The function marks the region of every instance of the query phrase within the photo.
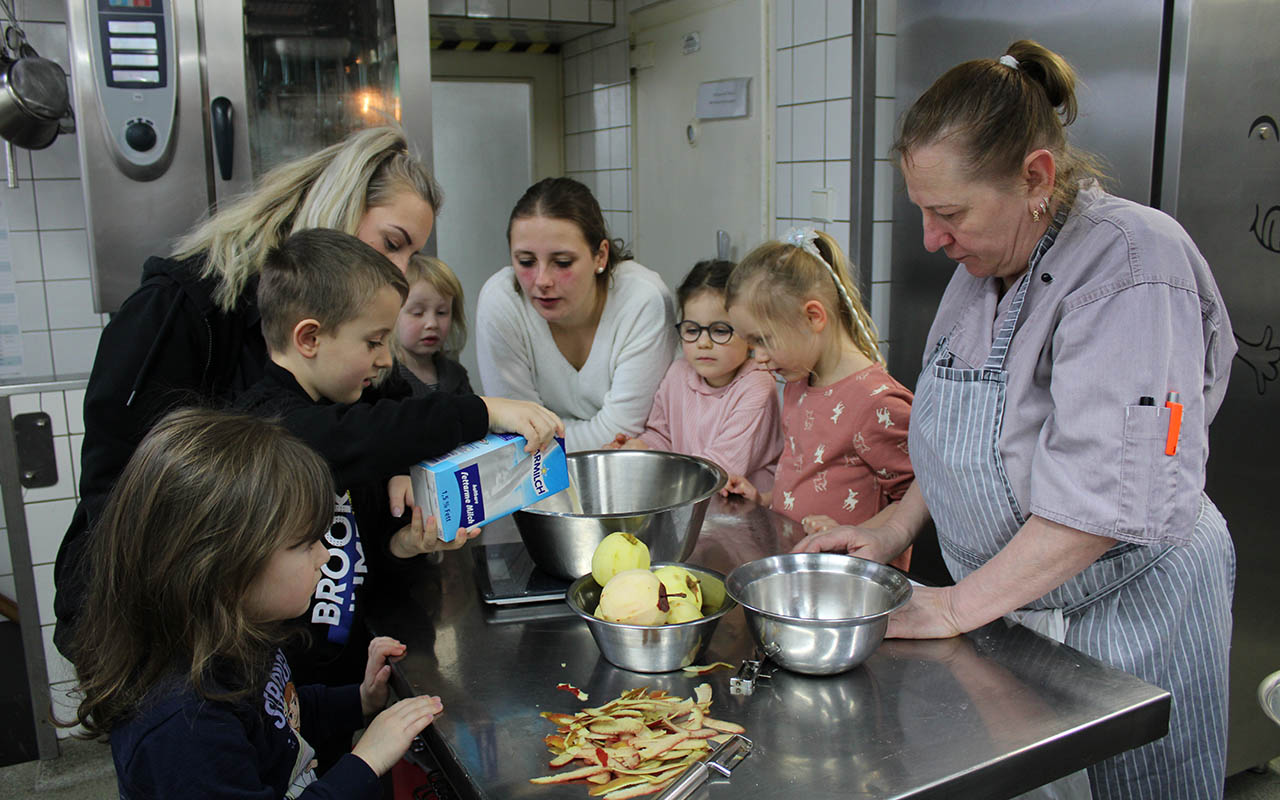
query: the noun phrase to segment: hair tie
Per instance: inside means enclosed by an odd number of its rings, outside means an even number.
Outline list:
[[[783,242],[803,250],[814,256],[826,269],[831,277],[844,304],[849,312],[854,323],[866,339],[876,346],[874,340],[863,324],[844,285],[829,262],[822,256],[815,243],[818,237],[815,229],[809,225],[802,228],[792,227],[782,237]]]
[[[1019,70],[1019,61],[1011,55],[1005,54],[998,59],[999,63],[1015,70]]]

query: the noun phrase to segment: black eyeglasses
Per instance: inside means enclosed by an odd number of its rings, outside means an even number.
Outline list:
[[[683,340],[689,343],[695,343],[700,339],[702,332],[706,331],[711,341],[717,344],[726,344],[731,340],[734,334],[734,328],[727,323],[718,321],[704,326],[690,320],[685,320],[674,326]]]

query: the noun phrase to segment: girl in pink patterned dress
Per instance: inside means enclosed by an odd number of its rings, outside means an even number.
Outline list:
[[[875,525],[878,516],[903,496],[914,478],[906,443],[913,394],[886,372],[873,321],[862,304],[845,255],[830,235],[810,229],[792,229],[784,241],[765,243],[746,256],[732,274],[725,294],[733,328],[753,348],[755,360],[786,382],[783,395],[783,448],[772,492],[762,492],[740,475],[731,479],[727,490],[764,504],[815,532],[837,524]],[[906,569],[909,551],[893,564]]]

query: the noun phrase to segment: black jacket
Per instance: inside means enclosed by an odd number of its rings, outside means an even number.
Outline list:
[[[141,285],[113,316],[102,333],[84,400],[84,436],[79,480],[80,503],[60,547],[55,567],[55,643],[64,654],[69,654],[70,629],[82,602],[86,581],[81,555],[87,542],[86,531],[95,523],[114,483],[145,434],[162,415],[179,406],[202,404],[223,405],[234,392],[246,389],[260,379],[267,356],[256,305],[256,278],[252,280],[231,312],[221,311],[212,300],[217,281],[200,278],[203,257],[181,261],[153,256],[144,264]]]
[[[387,479],[397,474],[406,474],[413,463],[448,452],[460,444],[484,437],[489,421],[484,402],[474,395],[462,397],[439,393],[412,399],[405,384],[393,381],[356,403],[347,405],[312,399],[289,371],[269,361],[262,379],[236,400],[236,408],[253,414],[279,418],[281,424],[324,456],[333,474],[337,493],[333,526],[325,541],[332,555],[306,617],[311,623],[310,647],[289,650],[290,660],[301,681],[337,685],[362,680],[369,636],[364,624],[364,591],[370,583],[400,580],[422,559],[398,559],[389,552],[390,537],[408,521],[391,517],[387,492]]]
[[[421,397],[432,391],[440,391],[457,395],[467,395],[475,393],[469,381],[469,376],[465,366],[437,351],[432,358],[437,374],[437,384],[427,385],[403,363],[396,363],[396,374],[410,386],[414,397]]]

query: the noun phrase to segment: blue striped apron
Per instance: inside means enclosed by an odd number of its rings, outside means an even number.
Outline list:
[[[1227,676],[1235,556],[1222,515],[1203,494],[1191,543],[1184,546],[1150,547],[1120,542],[1091,565],[1020,612],[1031,617],[1050,615],[1058,620],[1055,638],[1108,664],[1170,691],[1173,699],[1168,736],[1088,768],[1094,798],[1149,798],[1161,800],[1222,797],[1225,768]],[[942,555],[957,582],[989,561],[1027,522],[1003,468],[999,447],[1008,379],[1004,364],[1036,265],[1053,242],[1061,223],[1058,219],[1036,248],[1012,299],[986,362],[980,369],[955,369],[945,336],[928,357],[917,383],[908,444],[918,483],[937,529]],[[1043,633],[1050,626],[1032,625]]]

